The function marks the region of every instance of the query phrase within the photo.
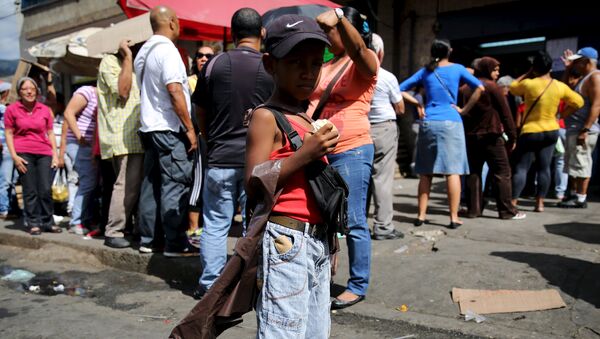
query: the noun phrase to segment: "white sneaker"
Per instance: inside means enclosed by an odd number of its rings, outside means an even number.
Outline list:
[[[153,253],[162,252],[162,249],[160,248],[153,247],[150,245],[140,245],[138,249],[139,252],[145,254],[149,254]]]
[[[153,248],[144,246],[140,246],[139,248],[139,252],[142,253],[154,253]]]
[[[521,220],[526,218],[526,214],[523,212],[518,212],[518,213],[510,219],[515,220]]]
[[[71,226],[71,227],[68,231],[77,235],[85,235],[89,233],[89,230],[85,227],[83,225],[79,224],[80,225]]]

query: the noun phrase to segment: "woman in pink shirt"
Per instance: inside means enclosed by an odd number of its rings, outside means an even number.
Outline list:
[[[20,172],[23,189],[24,211],[25,224],[29,227],[30,234],[39,235],[43,231],[59,233],[63,230],[53,224],[53,204],[51,193],[52,168],[56,168],[58,162],[56,154],[56,143],[53,131],[53,115],[49,107],[36,101],[39,89],[35,81],[28,77],[22,77],[17,84],[17,89],[20,100],[9,106],[5,114],[5,131],[7,144],[16,169]]]

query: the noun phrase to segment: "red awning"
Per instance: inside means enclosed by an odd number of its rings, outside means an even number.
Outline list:
[[[289,6],[306,5],[311,4],[324,5],[333,8],[341,6],[329,0],[204,0],[200,1],[196,0],[174,0],[170,1],[160,0],[118,0],[119,4],[127,16],[131,18],[142,14],[146,12],[150,9],[158,5],[165,5],[171,7],[176,13],[180,21],[181,29],[180,39],[185,40],[224,40],[224,34],[227,34],[227,39],[230,39],[230,32],[229,28],[232,15],[239,9],[245,7],[255,8],[261,15],[267,11],[276,8]]]

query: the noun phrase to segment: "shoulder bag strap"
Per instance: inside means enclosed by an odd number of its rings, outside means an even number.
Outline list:
[[[554,79],[551,79],[547,86],[545,88],[542,92],[536,99],[533,103],[528,109],[526,113],[521,120],[521,124],[520,124],[519,128],[522,128],[526,121],[529,115],[540,99],[552,83]]]
[[[455,104],[456,104],[456,100],[454,97],[446,84],[437,72],[434,70],[433,72],[438,81],[439,81],[451,99],[451,101]]]
[[[157,45],[168,44],[165,42],[159,42],[151,46],[146,54],[144,65],[143,64],[140,76],[140,84],[143,84],[144,74],[145,74],[145,70],[148,60],[148,59],[155,47],[159,46]]]
[[[316,108],[312,115],[312,119],[315,120],[319,119],[322,111],[330,95],[333,88],[346,69],[350,63],[349,59],[342,67],[330,82],[326,89],[322,94],[320,98]]]
[[[276,120],[277,124],[285,133],[290,141],[292,149],[295,151],[299,149],[302,145],[302,140],[296,130],[293,129],[293,128],[283,113],[271,107],[266,106],[262,106],[262,107],[270,110],[273,114]]]

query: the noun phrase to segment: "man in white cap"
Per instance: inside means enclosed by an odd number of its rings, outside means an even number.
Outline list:
[[[583,96],[585,102],[584,106],[565,118],[565,126],[567,131],[565,157],[565,172],[569,174],[571,181],[571,196],[560,202],[557,206],[565,208],[587,208],[586,196],[593,166],[592,154],[595,148],[600,130],[598,119],[600,112],[600,72],[597,68],[598,51],[591,47],[585,47],[578,50],[575,54],[569,50],[565,51],[562,59],[567,69],[567,75],[572,71],[582,75],[574,90]]]

